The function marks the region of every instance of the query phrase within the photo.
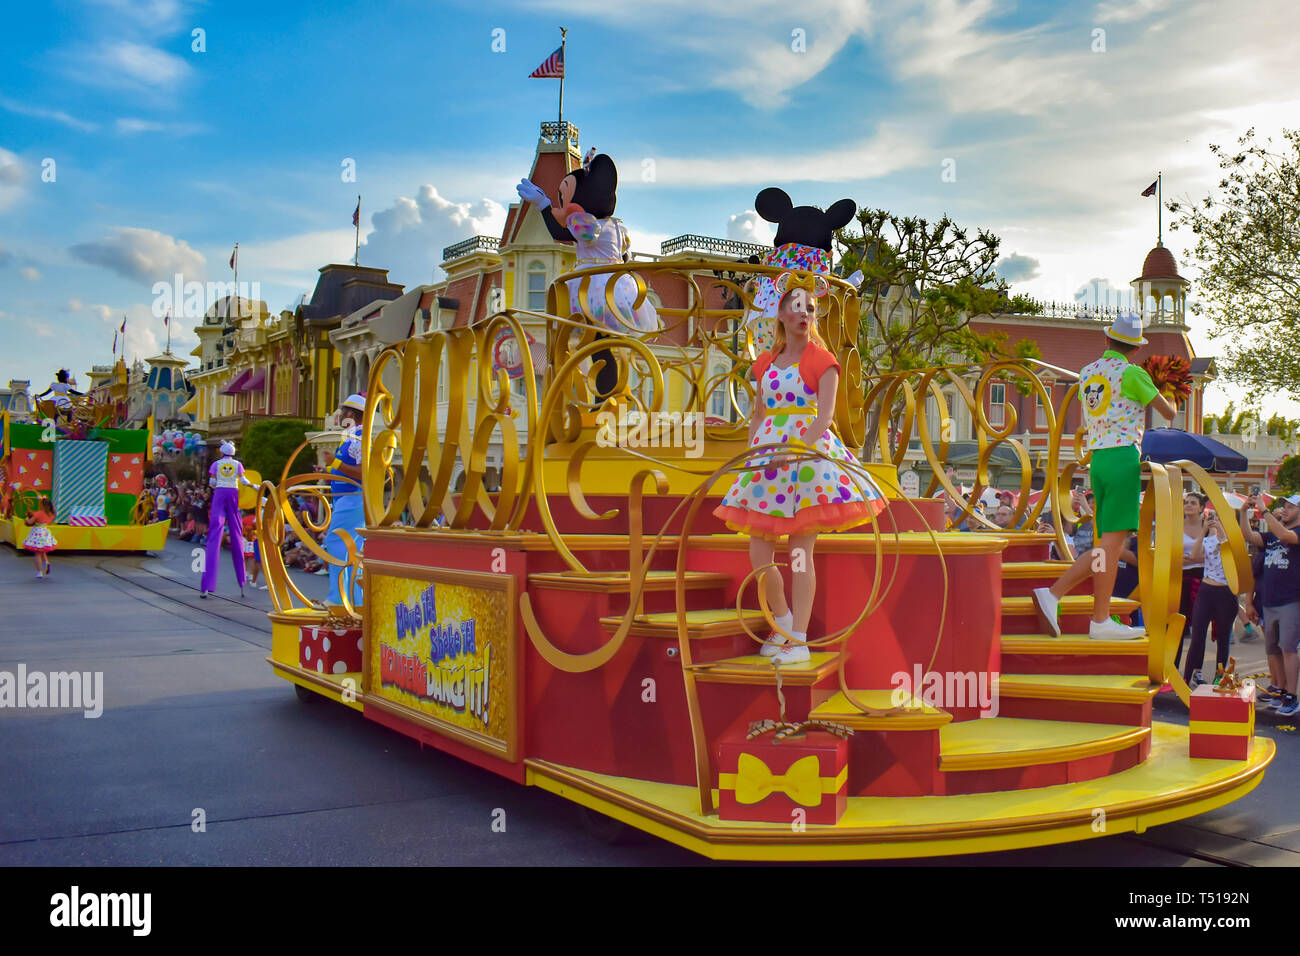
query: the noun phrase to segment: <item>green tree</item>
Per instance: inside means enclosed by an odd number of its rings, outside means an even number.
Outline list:
[[[1172,202],[1167,206],[1176,216],[1170,229],[1190,228],[1196,243],[1190,254],[1202,300],[1192,303],[1192,313],[1209,317],[1211,336],[1223,336],[1224,357],[1220,363],[1226,377],[1262,394],[1283,394],[1300,398],[1300,352],[1294,347],[1300,330],[1300,130],[1284,130],[1280,152],[1256,142],[1253,128],[1238,140],[1239,151],[1228,152],[1216,145],[1209,146],[1224,173],[1217,192],[1197,202]]]
[[[295,448],[304,441],[307,431],[313,427],[306,421],[290,419],[272,419],[257,422],[250,427],[242,443],[242,460],[246,468],[260,472],[264,479],[278,482],[286,461]],[[300,453],[289,471],[290,475],[315,471],[315,456],[309,445]]]
[[[850,226],[836,235],[841,251],[839,270],[846,275],[860,269],[865,276],[859,290],[863,309],[857,344],[866,376],[944,364],[979,363],[1002,358],[1041,358],[1041,353],[1033,340],[1022,340],[1008,349],[1006,332],[980,332],[972,323],[1006,313],[1036,314],[1042,309],[1028,297],[1010,294],[1008,283],[995,272],[1001,239],[981,228],[974,235],[945,216],[933,224],[922,218],[895,215],[883,209],[861,209],[856,217],[857,227]],[[873,436],[881,409],[873,409],[868,434]],[[891,421],[898,417],[901,406],[891,409]],[[1024,382],[1012,382],[1024,392]]]
[[[1284,494],[1294,494],[1300,491],[1300,455],[1293,455],[1285,459],[1278,467],[1274,484],[1275,489]]]

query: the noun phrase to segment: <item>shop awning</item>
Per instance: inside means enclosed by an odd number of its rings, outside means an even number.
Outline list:
[[[198,411],[198,404],[199,394],[196,392],[189,400],[177,409],[177,414],[183,414],[196,415]]]
[[[226,395],[233,395],[238,393],[242,390],[245,383],[252,375],[251,369],[241,373],[232,381],[220,390],[220,393]]]
[[[248,392],[255,391],[264,388],[266,377],[266,373],[264,369],[258,369],[252,375],[242,386],[238,391]]]

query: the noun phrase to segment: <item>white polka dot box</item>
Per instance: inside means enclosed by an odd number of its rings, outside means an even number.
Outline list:
[[[362,628],[340,630],[316,626],[304,626],[300,628],[299,645],[300,664],[303,668],[325,674],[361,673],[362,669]]]

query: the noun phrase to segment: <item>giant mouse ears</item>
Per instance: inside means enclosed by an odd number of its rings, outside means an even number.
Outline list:
[[[848,198],[837,201],[825,213],[827,224],[832,230],[843,228],[852,220],[857,210],[856,202]]]
[[[587,164],[572,172],[577,183],[572,201],[597,219],[604,219],[613,215],[616,207],[616,193],[618,181],[617,169],[611,157],[602,153],[597,155]]]
[[[768,222],[779,223],[790,213],[793,208],[792,200],[785,191],[777,187],[770,187],[763,190],[755,197],[755,209],[762,218]]]

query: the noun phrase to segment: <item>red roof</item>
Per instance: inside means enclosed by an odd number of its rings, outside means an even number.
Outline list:
[[[1176,260],[1168,248],[1162,245],[1158,245],[1147,254],[1139,280],[1154,279],[1181,279],[1178,270]]]

